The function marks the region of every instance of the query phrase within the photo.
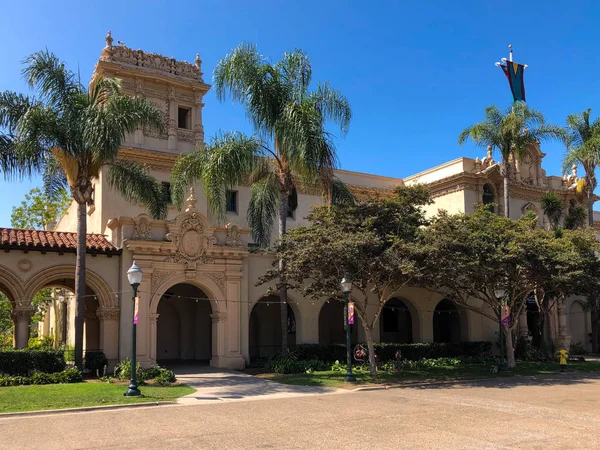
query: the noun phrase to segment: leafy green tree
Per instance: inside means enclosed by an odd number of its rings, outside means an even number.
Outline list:
[[[505,338],[508,366],[515,367],[515,360],[512,336],[519,316],[531,294],[535,293],[538,300],[548,302],[552,299],[563,298],[571,294],[584,293],[592,286],[597,286],[600,267],[594,253],[598,245],[592,232],[588,230],[565,230],[562,236],[558,236],[553,232],[536,228],[537,218],[527,216],[516,221],[495,215],[482,206],[472,214],[449,214],[443,211],[434,219],[430,227],[422,231],[419,249],[422,253],[421,262],[427,284],[445,293],[459,305],[499,324],[501,315],[501,307],[508,306],[510,311],[510,321],[502,325]]]
[[[71,197],[65,188],[58,190],[50,196],[44,194],[40,188],[33,188],[26,195],[20,206],[13,206],[11,216],[11,227],[26,229],[27,228],[47,230],[56,223],[64,214],[67,210],[71,202]]]
[[[279,258],[288,261],[283,268],[276,263],[260,280],[262,284],[280,280],[275,287],[280,290],[283,282],[289,288],[296,289],[306,297],[316,300],[335,298],[342,299],[340,283],[344,277],[352,281],[355,309],[364,329],[369,352],[370,373],[376,375],[376,365],[373,341],[373,331],[378,321],[382,308],[397,290],[410,283],[416,284],[421,276],[415,255],[420,255],[412,244],[418,235],[419,229],[427,224],[422,207],[431,203],[429,195],[422,186],[399,187],[394,197],[389,199],[373,199],[353,205],[314,207],[308,218],[310,225],[293,228],[283,237],[277,248]]]
[[[463,130],[459,136],[458,142],[461,146],[468,138],[472,139],[476,145],[483,147],[491,146],[493,150],[497,150],[501,153],[504,202],[504,217],[509,217],[510,206],[509,202],[510,196],[510,189],[509,182],[513,169],[511,165],[514,161],[523,159],[530,147],[539,145],[540,142],[550,139],[565,139],[565,132],[559,127],[545,123],[543,115],[538,111],[530,108],[524,102],[517,102],[503,113],[495,106],[488,106],[484,112],[484,120]]]
[[[350,105],[345,97],[327,83],[319,84],[315,90],[311,90],[312,70],[308,56],[300,50],[285,54],[281,60],[273,64],[252,45],[243,43],[222,59],[214,70],[213,83],[218,99],[222,101],[229,97],[244,106],[256,133],[251,138],[240,133],[227,133],[217,136],[211,144],[179,159],[172,170],[171,183],[174,204],[182,205],[185,189],[200,180],[211,209],[220,220],[225,217],[225,190],[249,180],[252,185],[247,217],[254,241],[262,247],[269,246],[274,221],[278,219],[280,238],[286,233],[288,213],[297,208],[297,192],[299,185],[324,195],[327,201],[344,201],[350,198],[349,192],[334,178],[333,170],[337,163],[336,151],[331,135],[326,129],[327,120],[338,124],[343,134],[347,131],[351,117]],[[282,330],[287,330],[287,288],[282,284],[280,293]],[[282,332],[282,347],[287,348],[286,332]],[[284,270],[285,259],[278,261]]]
[[[574,164],[583,166],[585,173],[583,183],[579,183],[577,187],[578,193],[586,195],[587,201],[587,216],[589,226],[593,226],[593,207],[595,200],[594,191],[597,186],[597,179],[595,173],[596,169],[600,163],[600,118],[590,122],[591,109],[588,109],[580,114],[570,114],[566,119],[565,137],[563,139],[567,147],[567,152],[563,164],[563,168],[565,171]]]
[[[165,217],[166,209],[161,186],[148,172],[146,167],[131,161],[119,159],[117,154],[126,134],[144,126],[163,128],[163,122],[160,113],[145,99],[123,95],[121,80],[95,75],[87,89],[80,81],[77,75],[71,71],[53,54],[46,50],[34,53],[25,60],[24,77],[29,86],[35,90],[35,95],[31,97],[8,91],[0,92],[0,128],[5,128],[0,134],[0,167],[6,177],[30,175],[42,171],[46,195],[53,195],[60,189],[68,189],[77,206],[77,249],[75,282],[76,300],[75,329],[75,362],[77,367],[82,367],[86,253],[86,207],[93,204],[94,181],[98,179],[101,170],[106,170],[106,182],[130,201],[138,202],[148,208],[153,217]]]

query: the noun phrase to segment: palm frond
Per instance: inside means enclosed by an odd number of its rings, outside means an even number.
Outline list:
[[[279,191],[276,175],[272,174],[253,184],[251,190],[251,197],[247,212],[247,217],[248,223],[252,229],[252,236],[254,241],[261,247],[267,247],[270,242],[273,225],[278,213]]]
[[[191,185],[200,182],[203,188],[210,207],[219,220],[225,219],[225,190],[243,182],[253,169],[257,156],[261,154],[260,150],[261,142],[252,136],[248,137],[242,133],[235,132],[231,133],[222,133],[216,136],[206,148],[183,157],[178,160],[173,169],[171,176],[173,203],[179,206],[183,200],[185,189]]]
[[[118,160],[109,165],[107,181],[110,186],[121,193],[126,200],[133,203],[139,203],[145,207],[153,218],[160,219],[166,218],[167,212],[167,205],[164,197],[162,185],[153,177],[149,173],[147,168],[133,161],[123,160]]]
[[[36,88],[43,100],[60,109],[65,109],[73,102],[77,95],[86,89],[80,84],[79,79],[72,71],[66,69],[64,64],[52,53],[47,50],[35,52],[23,61],[27,65],[23,71],[23,76],[30,87]]]
[[[67,177],[63,168],[57,159],[50,153],[45,156],[44,169],[42,175],[43,186],[45,194],[50,197],[54,197],[64,190],[68,192],[71,191]]]
[[[352,205],[356,203],[356,199],[352,192],[345,183],[343,183],[339,178],[335,177],[332,184],[332,194],[331,203],[335,205],[341,206],[348,205]]]
[[[542,209],[544,213],[548,218],[551,224],[553,229],[557,229],[559,226],[563,216],[564,210],[562,202],[560,198],[556,193],[551,191],[547,191],[542,195],[541,202]]]
[[[587,218],[587,212],[586,208],[582,205],[578,204],[570,207],[567,215],[565,218],[565,228],[571,230],[581,228],[585,225]]]

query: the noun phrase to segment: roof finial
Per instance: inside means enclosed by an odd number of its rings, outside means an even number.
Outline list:
[[[201,61],[199,53],[196,54],[195,63],[196,67],[200,70],[201,66]]]
[[[513,55],[512,44],[509,44],[509,61],[512,62],[513,60]]]
[[[193,187],[190,187],[189,191],[189,195],[187,199],[186,200],[186,207],[185,212],[191,212],[196,210],[196,207],[197,199],[195,196],[195,192]]]
[[[106,47],[112,47],[113,40],[111,31],[109,30],[105,38],[106,43]]]

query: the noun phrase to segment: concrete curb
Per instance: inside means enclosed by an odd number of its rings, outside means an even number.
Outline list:
[[[163,402],[151,402],[127,404],[94,406],[75,408],[61,409],[47,410],[29,411],[6,413],[0,413],[0,418],[22,417],[48,415],[57,414],[78,413],[100,411],[105,411],[118,409],[147,407],[166,406],[174,406],[178,404],[174,402],[161,401]]]

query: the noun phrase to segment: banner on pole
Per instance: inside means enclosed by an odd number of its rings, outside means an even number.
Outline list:
[[[139,300],[139,297],[136,296],[134,300],[134,312],[133,323],[137,325],[138,321]]]
[[[506,65],[500,65],[508,80],[513,97],[514,101],[526,101],[525,96],[524,80],[523,79],[525,66],[511,61],[506,61]]]
[[[503,305],[501,311],[501,323],[504,324],[509,324],[510,322],[510,310],[509,306],[505,305]]]
[[[353,325],[354,323],[354,304],[353,302],[349,302],[348,305],[348,323],[349,325]]]

